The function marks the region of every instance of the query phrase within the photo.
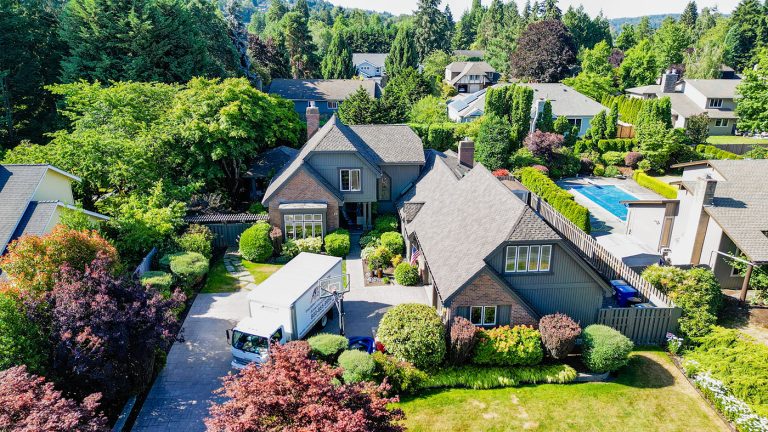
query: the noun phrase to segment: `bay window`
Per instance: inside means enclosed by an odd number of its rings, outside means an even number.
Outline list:
[[[550,270],[550,266],[552,247],[551,245],[529,245],[524,246],[509,246],[506,248],[505,269],[505,273],[545,272]]]

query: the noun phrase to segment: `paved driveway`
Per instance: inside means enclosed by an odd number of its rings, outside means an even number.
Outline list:
[[[220,378],[227,375],[230,370],[231,356],[225,333],[226,329],[232,328],[239,319],[248,315],[246,296],[248,291],[243,290],[235,293],[217,294],[198,294],[184,323],[184,334],[185,342],[176,342],[169,353],[166,366],[162,371],[152,387],[132,430],[136,432],[155,431],[173,431],[192,432],[205,430],[203,419],[207,416],[209,404],[213,398],[212,392],[221,386]]]

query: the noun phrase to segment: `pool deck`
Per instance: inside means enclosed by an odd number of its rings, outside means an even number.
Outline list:
[[[620,188],[641,200],[647,200],[662,199],[662,197],[654,192],[639,185],[632,179],[623,180],[610,178],[596,177],[582,177],[580,178],[570,178],[557,181],[557,184],[570,192],[578,203],[588,208],[591,214],[592,236],[603,246],[629,266],[635,268],[643,268],[659,261],[660,255],[654,247],[626,234],[626,223],[576,190],[572,189],[572,186],[599,185],[612,185]]]

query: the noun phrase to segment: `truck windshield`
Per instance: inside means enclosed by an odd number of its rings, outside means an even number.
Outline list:
[[[239,350],[252,353],[262,353],[268,349],[268,339],[264,337],[245,333],[235,330],[233,333],[232,343],[233,347]]]

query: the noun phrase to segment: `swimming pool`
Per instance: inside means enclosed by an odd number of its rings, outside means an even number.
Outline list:
[[[628,208],[620,201],[635,201],[639,199],[618,187],[611,185],[581,185],[571,187],[595,203],[623,221],[627,220]]]

